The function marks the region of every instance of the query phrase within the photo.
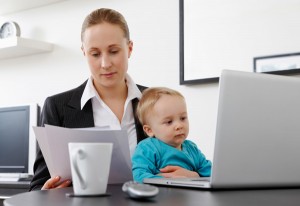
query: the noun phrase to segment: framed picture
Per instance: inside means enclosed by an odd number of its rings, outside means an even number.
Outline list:
[[[267,73],[276,74],[291,74],[300,73],[300,52],[298,53],[292,53],[286,54],[272,55],[268,56],[254,57],[253,62],[254,73],[255,72]]]
[[[298,51],[299,47],[296,43],[300,35],[300,1],[290,0],[281,1],[267,0],[261,1],[257,7],[257,1],[249,0],[229,0],[225,1],[221,0],[208,1],[200,0],[179,0],[179,77],[181,85],[203,84],[210,83],[218,83],[219,78],[223,69],[247,71],[253,72],[253,57],[260,56],[263,54],[275,54],[279,51]],[[296,60],[286,58],[294,58],[299,59],[297,54],[292,56],[271,58],[258,57],[255,61],[257,72],[262,72],[261,62],[269,61],[279,61],[292,63],[298,63]],[[274,69],[270,72],[283,73],[289,73],[296,72],[299,66],[295,69],[282,67]]]
[[[191,68],[190,63],[194,65],[196,64],[192,63],[197,57],[191,54],[193,53],[189,46],[193,44],[189,41],[190,37],[195,35],[192,30],[191,24],[193,24],[192,19],[198,18],[197,9],[193,10],[190,9],[193,5],[199,8],[198,2],[191,0],[179,0],[179,11],[180,23],[179,25],[180,29],[179,34],[180,32],[180,40],[179,44],[180,48],[180,85],[187,84],[192,84],[207,83],[218,82],[219,78],[217,74],[212,70],[204,71],[197,68],[193,66]],[[190,11],[185,14],[185,10]],[[194,72],[196,75],[194,76]]]

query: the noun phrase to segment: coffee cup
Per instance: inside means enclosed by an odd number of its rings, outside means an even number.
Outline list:
[[[101,195],[106,193],[107,186],[110,168],[113,145],[112,143],[68,143],[69,150],[72,179],[73,185],[74,195]]]

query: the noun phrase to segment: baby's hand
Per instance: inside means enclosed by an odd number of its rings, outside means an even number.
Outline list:
[[[160,175],[167,178],[184,178],[199,177],[199,174],[197,172],[191,171],[188,170],[178,166],[167,166],[164,168],[160,169],[161,174],[160,172],[159,176]]]

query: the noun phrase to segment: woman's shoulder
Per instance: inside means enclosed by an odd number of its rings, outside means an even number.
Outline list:
[[[147,87],[142,85],[136,84],[136,85],[141,92],[142,92],[146,89],[149,87]]]
[[[79,97],[77,98],[81,99],[81,97],[85,88],[87,81],[87,79],[84,83],[77,87],[60,93],[52,95],[46,98],[46,101],[66,101],[72,98],[73,97]]]

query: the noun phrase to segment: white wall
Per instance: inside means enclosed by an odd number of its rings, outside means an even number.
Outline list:
[[[146,0],[69,0],[63,2],[3,16],[7,19],[16,21],[21,27],[21,36],[53,43],[55,47],[53,52],[11,59],[0,60],[0,106],[22,104],[35,102],[42,106],[45,98],[50,95],[76,87],[89,77],[89,70],[80,49],[80,34],[81,24],[85,16],[94,9],[101,7],[108,7],[118,10],[124,15],[128,22],[134,46],[133,54],[130,60],[129,73],[137,83],[147,86],[167,86],[178,90],[184,94],[187,99],[190,123],[190,139],[197,143],[208,158],[212,158],[217,106],[218,83],[189,86],[179,86],[179,4],[177,0],[156,0],[152,1]]]

